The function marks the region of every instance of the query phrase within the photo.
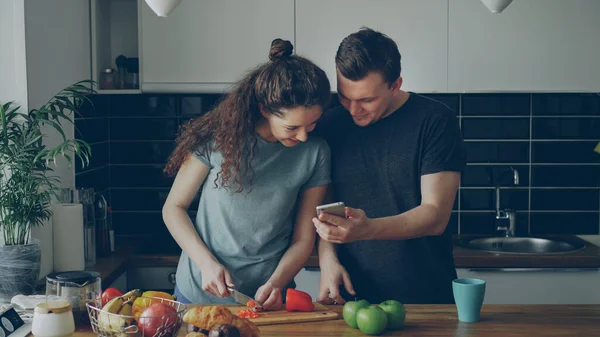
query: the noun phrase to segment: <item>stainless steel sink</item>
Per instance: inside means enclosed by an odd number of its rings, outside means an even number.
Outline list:
[[[585,248],[585,243],[582,241],[548,238],[524,237],[486,237],[482,238],[474,238],[461,240],[456,244],[463,248],[497,253],[518,254],[558,254],[571,252]]]

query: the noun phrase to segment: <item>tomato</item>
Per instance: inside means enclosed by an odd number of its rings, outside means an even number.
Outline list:
[[[102,296],[102,306],[103,306],[114,297],[122,296],[123,294],[119,289],[115,288],[108,288],[102,293],[101,298]]]

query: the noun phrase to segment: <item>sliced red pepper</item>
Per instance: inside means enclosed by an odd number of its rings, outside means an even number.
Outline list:
[[[255,310],[251,309],[244,309],[238,311],[237,316],[241,318],[258,318],[260,315]]]
[[[256,305],[254,300],[250,299],[247,303],[246,306],[249,307],[255,307]]]
[[[300,311],[309,312],[314,310],[314,305],[311,297],[308,293],[297,290],[296,289],[288,288],[286,292],[286,310],[289,312],[296,311]]]

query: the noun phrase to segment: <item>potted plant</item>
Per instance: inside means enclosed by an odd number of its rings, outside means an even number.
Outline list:
[[[11,102],[0,105],[0,301],[9,299],[16,294],[33,294],[39,278],[41,255],[39,241],[30,239],[32,227],[42,226],[52,215],[51,204],[53,196],[58,198],[60,180],[52,174],[57,157],[62,156],[72,165],[74,156],[78,157],[84,166],[88,165],[91,152],[90,146],[82,140],[68,138],[63,129],[65,123],[74,124],[72,117],[87,99],[86,95],[94,92],[86,86],[91,81],[80,81],[62,90],[39,109],[32,109],[28,112],[21,112],[20,107]],[[62,142],[51,149],[43,143],[45,127],[56,130],[62,138]]]

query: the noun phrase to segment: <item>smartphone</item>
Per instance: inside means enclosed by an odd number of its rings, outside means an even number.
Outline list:
[[[333,203],[317,206],[316,209],[317,217],[322,212],[346,218],[345,210],[345,206],[344,202],[335,202],[337,203]]]

